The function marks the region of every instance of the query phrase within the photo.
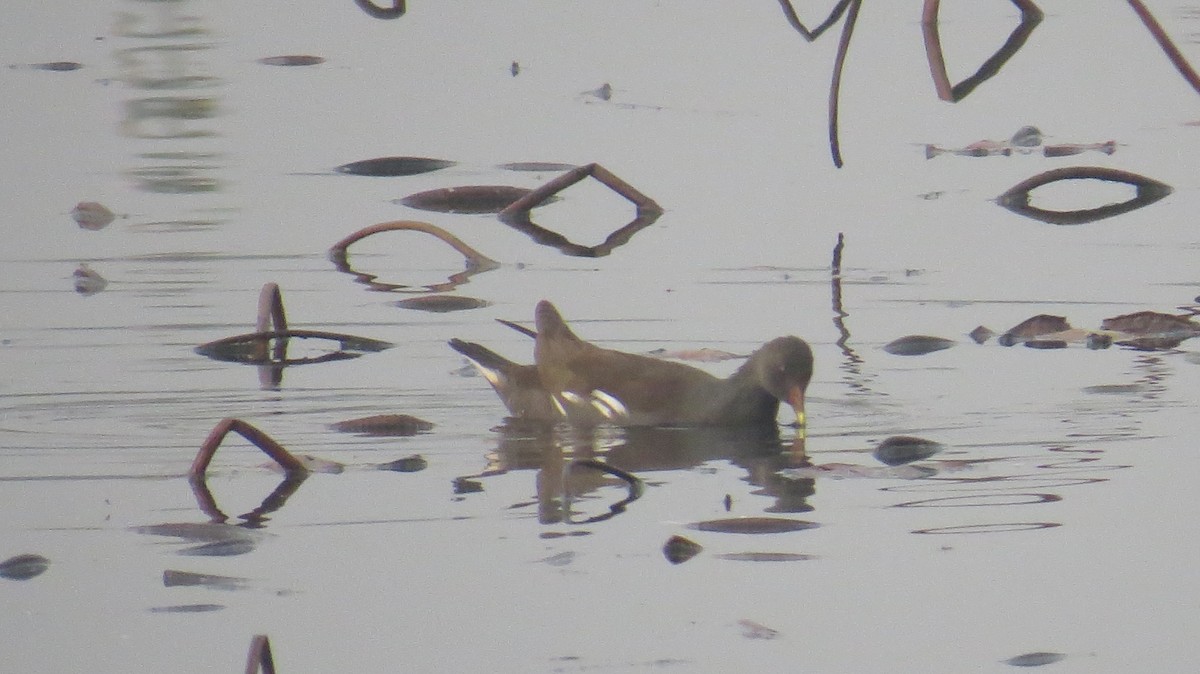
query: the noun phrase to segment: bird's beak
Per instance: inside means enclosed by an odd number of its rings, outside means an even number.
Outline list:
[[[787,399],[788,404],[794,409],[797,427],[804,428],[806,425],[805,402],[805,392],[803,388],[796,386],[789,388]]]

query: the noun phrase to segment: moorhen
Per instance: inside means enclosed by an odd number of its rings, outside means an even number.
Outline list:
[[[561,421],[587,426],[606,423],[622,426],[738,426],[775,424],[780,401],[792,406],[797,426],[805,426],[804,395],[812,375],[813,357],[809,344],[795,336],[775,338],[751,354],[746,362],[728,378],[721,379],[691,366],[602,348],[576,337],[552,303],[543,300],[536,307],[535,365],[517,364],[477,344],[451,339],[449,345],[468,358],[490,383],[515,419],[553,423]]]

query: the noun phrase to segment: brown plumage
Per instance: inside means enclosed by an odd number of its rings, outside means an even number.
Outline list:
[[[542,300],[536,310],[535,365],[519,365],[475,344],[452,339],[450,345],[468,358],[483,372],[514,418],[548,422],[566,421],[580,425],[607,423],[623,426],[730,426],[775,424],[780,401],[792,406],[797,424],[805,425],[804,394],[812,374],[813,357],[809,345],[797,337],[778,337],[754,352],[742,366],[728,378],[721,379],[687,365],[598,347],[577,337],[550,302]]]

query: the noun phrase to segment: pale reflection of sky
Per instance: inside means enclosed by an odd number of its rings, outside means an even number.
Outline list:
[[[1001,331],[1036,313],[1062,314],[1082,328],[1131,310],[1171,311],[1196,295],[1195,177],[1197,98],[1126,6],[1058,1],[1003,71],[956,105],[936,100],[921,39],[919,2],[870,3],[862,11],[844,71],[840,123],[844,169],[833,169],[826,138],[827,90],[840,26],[805,44],[772,3],[413,2],[400,20],[374,21],[346,2],[106,2],[21,4],[0,23],[3,231],[0,290],[0,559],[31,551],[52,559],[49,572],[27,582],[0,580],[4,661],[16,671],[207,671],[240,667],[252,634],[269,633],[282,671],[600,670],[1009,671],[1000,661],[1031,650],[1067,653],[1055,672],[1182,671],[1196,659],[1197,544],[1182,527],[1199,516],[1194,492],[1197,367],[1182,354],[978,347],[964,335],[980,323]],[[694,520],[766,513],[761,477],[727,461],[649,473],[646,496],[584,537],[538,538],[571,526],[538,524],[534,469],[481,478],[483,493],[453,495],[451,482],[493,462],[502,408],[482,379],[449,375],[463,364],[444,340],[467,337],[528,362],[532,344],[491,319],[529,320],[539,298],[551,297],[584,337],[632,351],[705,346],[743,352],[780,333],[804,335],[817,351],[808,447],[816,463],[872,464],[868,450],[887,435],[917,434],[949,445],[941,460],[1000,460],[950,468],[945,478],[998,478],[975,493],[1053,493],[1062,500],[1026,506],[888,508],[900,502],[972,493],[975,484],[856,479],[817,481],[809,532],[743,537],[686,530]],[[392,201],[425,189],[481,183],[536,187],[551,176],[497,170],[512,161],[599,162],[665,207],[665,215],[606,258],[568,258],[487,217],[412,211]],[[292,449],[352,464],[343,475],[314,475],[274,517],[253,553],[227,559],[177,556],[184,544],[132,532],[131,526],[203,521],[182,475],[208,429],[228,415],[249,419]],[[404,218],[432,221],[503,264],[458,289],[493,306],[449,315],[405,311],[334,270],[324,251],[337,240],[369,224]],[[292,323],[394,341],[397,348],[334,364],[288,368],[281,391],[262,391],[254,369],[200,358],[193,345],[250,330],[259,286],[280,283]],[[1054,227],[1002,210],[990,200],[1032,174],[1070,164],[1108,166],[1141,173],[1176,187],[1173,195],[1140,211],[1078,227]],[[1011,2],[976,10],[944,2],[942,34],[951,79],[965,77],[1017,23]],[[926,142],[949,148],[1008,136],[1025,123],[1039,126],[1053,143],[1118,141],[1114,155],[923,158]],[[251,511],[279,481],[243,441],[226,441],[209,486],[231,514]],[[397,238],[373,240],[359,258],[372,272],[425,283],[462,270],[456,256]],[[604,195],[589,184],[587,196],[535,211],[535,219],[588,245],[632,219],[632,207],[591,208]],[[212,135],[165,139],[136,137],[131,102],[168,96],[203,99],[176,128]],[[333,434],[326,425],[349,417],[408,412],[438,424],[432,434],[383,440]],[[398,179],[333,175],[335,165],[390,154],[458,160],[446,170]],[[1187,57],[1200,62],[1195,7],[1150,3]],[[846,233],[842,298],[849,356],[837,344],[828,263],[838,232]],[[162,587],[164,568],[250,578],[249,590]],[[959,339],[957,347],[914,359],[888,355],[879,347],[907,333]],[[137,188],[173,164],[219,189],[171,195]],[[100,201],[120,216],[100,232],[78,229],[68,214],[78,201]],[[692,537],[707,550],[678,568],[662,559],[660,545],[674,533]],[[918,530],[1017,522],[1061,527],[987,534],[913,534]],[[808,562],[760,563],[719,560],[715,554],[772,551],[816,555]],[[212,77],[191,89],[139,90],[133,75]],[[72,292],[71,272],[83,261],[110,282],[91,298]],[[363,466],[420,452],[430,463],[420,474],[381,473]],[[259,57],[310,53],[328,59],[317,67],[267,67]],[[135,37],[129,27],[198,26],[191,35]],[[71,73],[5,67],[60,59],[84,63]],[[777,630],[776,639],[745,639],[742,619]],[[151,613],[188,603],[225,605],[213,613]],[[610,82],[609,102],[583,95]],[[539,562],[570,551],[569,565]],[[796,3],[811,26],[819,11]],[[737,363],[704,365],[723,375]]]

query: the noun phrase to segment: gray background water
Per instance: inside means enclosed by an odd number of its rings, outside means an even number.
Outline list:
[[[0,255],[0,557],[35,551],[52,560],[48,572],[28,581],[0,580],[2,668],[12,672],[236,671],[252,634],[270,634],[281,671],[610,671],[1002,671],[1004,659],[1033,650],[1067,654],[1055,672],[1190,671],[1200,657],[1196,522],[1197,357],[1191,341],[1170,352],[1007,349],[964,337],[980,323],[1002,330],[1037,312],[1064,315],[1081,328],[1132,310],[1173,311],[1197,295],[1196,166],[1200,96],[1183,81],[1124,3],[1042,2],[1047,17],[1001,73],[957,105],[936,99],[921,38],[919,2],[870,3],[861,13],[844,74],[840,117],[845,168],[830,165],[824,108],[840,24],[813,44],[802,41],[773,2],[415,2],[398,21],[372,20],[350,3],[103,1],[78,5],[23,3],[0,24],[0,64],[79,61],[76,72],[0,68],[4,245]],[[777,334],[803,335],[816,349],[807,449],[815,463],[877,467],[868,450],[885,437],[908,433],[947,444],[934,479],[816,479],[806,531],[758,536],[690,531],[691,521],[770,514],[777,501],[744,463],[718,457],[639,472],[651,486],[624,514],[590,526],[546,522],[562,457],[588,453],[564,440],[514,470],[482,478],[483,493],[454,494],[452,480],[520,459],[495,428],[505,412],[482,378],[462,376],[448,337],[477,339],[518,360],[530,359],[530,342],[491,319],[528,320],[539,298],[552,298],[585,338],[628,351],[709,347],[743,353]],[[477,184],[537,185],[554,174],[503,172],[496,164],[527,160],[602,164],[663,205],[667,214],[607,258],[567,258],[486,216],[427,213],[391,203],[420,189]],[[209,429],[229,415],[252,422],[292,450],[353,465],[342,475],[313,475],[259,533],[252,550],[235,556],[181,556],[187,545],[138,527],[205,524],[183,474]],[[448,315],[403,310],[333,269],[325,250],[352,230],[396,218],[432,221],[504,264],[457,289],[492,306]],[[1076,227],[1054,227],[1001,210],[991,200],[1018,181],[1053,167],[1098,164],[1145,174],[1176,188],[1166,200],[1123,216]],[[199,357],[194,345],[252,329],[258,288],[280,283],[292,325],[392,340],[397,347],[350,361],[288,368],[278,389],[261,388],[254,368]],[[968,75],[1017,25],[1012,4],[943,5],[941,31],[952,80]],[[426,285],[461,270],[461,259],[414,233],[363,241],[353,259],[388,280]],[[252,510],[280,481],[249,444],[230,438],[216,457],[208,485],[230,515]],[[923,147],[1005,138],[1023,124],[1037,124],[1053,142],[1118,141],[1114,155],[925,158]],[[632,210],[585,182],[537,213],[539,223],[589,244],[631,219]],[[335,433],[328,423],[376,413],[411,413],[437,424],[430,434],[382,440]],[[391,154],[455,159],[459,166],[414,177],[374,178],[333,174],[342,163]],[[1188,59],[1199,61],[1200,5],[1150,2]],[[958,346],[916,359],[886,354],[881,345],[912,333],[956,338]],[[164,586],[164,569],[248,578],[242,590]],[[830,253],[839,231],[846,235],[842,284],[846,350],[831,305]],[[100,201],[121,216],[102,231],[80,230],[68,213],[78,201]],[[667,564],[659,549],[675,533],[697,540],[706,551],[680,567]],[[408,475],[355,467],[419,453],[429,469]],[[84,262],[110,282],[95,296],[74,293],[71,272]],[[319,54],[323,65],[283,69],[256,62],[280,54]],[[734,552],[793,552],[813,559],[768,563],[719,558]],[[605,485],[576,505],[595,515],[624,493]],[[581,441],[603,454],[630,443],[617,431]],[[796,3],[811,26],[833,3]],[[615,90],[608,102],[584,94],[608,81]],[[737,362],[701,366],[724,375]]]

